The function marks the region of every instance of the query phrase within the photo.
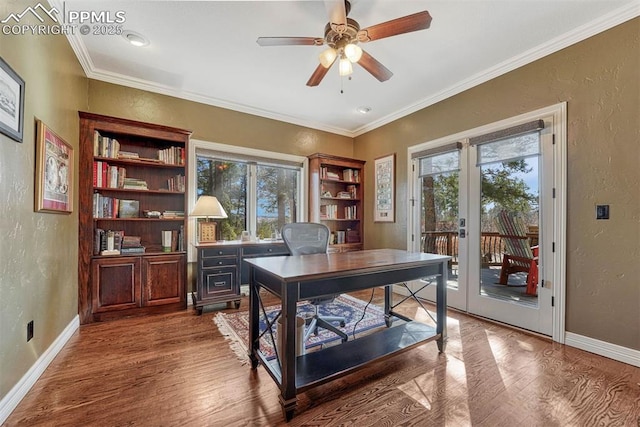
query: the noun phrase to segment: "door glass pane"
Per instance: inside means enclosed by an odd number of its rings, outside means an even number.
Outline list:
[[[481,220],[480,259],[481,277],[480,295],[520,304],[536,307],[538,303],[536,293],[538,279],[537,248],[539,237],[539,219],[540,211],[539,188],[539,156],[535,155],[525,158],[488,164],[481,166]]]
[[[283,225],[287,223],[295,222],[297,216],[298,202],[299,171],[292,169],[274,166],[266,166],[258,165],[257,170],[257,237],[262,238],[276,237]]]
[[[478,146],[478,164],[482,165],[495,162],[506,162],[538,154],[540,153],[539,133],[535,132],[506,139],[483,144]]]
[[[228,219],[217,220],[220,231],[220,238],[226,240],[235,240],[239,239],[242,231],[247,229],[247,164],[242,162],[217,160],[197,156],[197,196],[204,195],[213,195],[220,201],[228,215]]]
[[[421,179],[421,246],[423,252],[447,255],[452,257],[449,267],[448,288],[458,290],[458,213],[459,171],[424,176]]]

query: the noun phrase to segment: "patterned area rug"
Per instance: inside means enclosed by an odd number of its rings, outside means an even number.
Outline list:
[[[319,311],[321,316],[342,316],[346,318],[345,327],[341,329],[348,335],[350,340],[364,332],[384,325],[384,311],[377,306],[369,305],[363,315],[366,302],[344,294],[337,297],[333,303],[320,306]],[[248,361],[248,311],[229,313],[219,313],[215,316],[214,320],[220,331],[229,341],[231,347],[241,360]],[[306,351],[308,350],[339,341],[340,337],[330,331],[320,328],[317,336],[312,334],[305,344]],[[261,350],[268,359],[275,358],[275,352],[269,334],[265,334],[261,340]],[[304,318],[313,316],[314,306],[305,302],[299,302],[296,314]],[[280,305],[266,307],[267,315],[271,321],[280,311]],[[260,331],[265,329],[266,323],[262,313],[260,313]],[[276,333],[275,324],[272,329],[275,339]]]

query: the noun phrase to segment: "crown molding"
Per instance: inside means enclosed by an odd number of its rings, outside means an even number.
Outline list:
[[[361,135],[446,99],[481,84],[556,52],[614,27],[627,21],[640,16],[640,1],[635,1],[598,19],[585,24],[546,43],[533,48],[479,73],[418,102],[354,130],[355,137]]]
[[[322,123],[282,114],[192,92],[184,91],[144,80],[96,69],[79,35],[73,34],[66,35],[87,77],[93,79],[188,100],[235,111],[353,138],[361,135],[446,99],[565,48],[634,18],[640,16],[640,1],[636,0],[598,19],[583,25],[548,42],[513,57],[422,100],[356,129],[350,130]],[[60,0],[50,0],[51,5],[61,8],[62,4]]]

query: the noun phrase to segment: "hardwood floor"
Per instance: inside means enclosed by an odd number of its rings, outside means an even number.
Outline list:
[[[297,414],[289,424],[293,426],[377,425],[382,426],[636,426],[640,425],[640,369],[522,332],[450,311],[448,323],[449,338],[445,354],[438,354],[435,343],[431,342],[299,395]],[[5,426],[284,426],[276,385],[261,366],[255,371],[238,360],[212,320],[216,312],[205,312],[201,317],[189,310],[181,313],[126,319],[81,327],[6,421]],[[364,291],[353,295],[368,301],[371,291]],[[383,291],[376,289],[375,302],[382,303]],[[415,304],[403,309],[408,314],[415,314]],[[244,297],[240,310],[248,308]]]

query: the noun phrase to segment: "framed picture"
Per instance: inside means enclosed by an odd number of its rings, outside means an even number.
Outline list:
[[[0,132],[19,142],[23,142],[24,116],[25,82],[1,57],[0,60]]]
[[[374,168],[375,168],[374,175],[375,180],[374,187],[375,194],[374,207],[374,222],[395,222],[395,153],[389,155],[375,159]]]
[[[36,176],[35,183],[36,211],[41,212],[62,213],[67,214],[73,211],[73,166],[74,162],[72,146],[66,142],[41,121],[37,119],[36,158]]]

